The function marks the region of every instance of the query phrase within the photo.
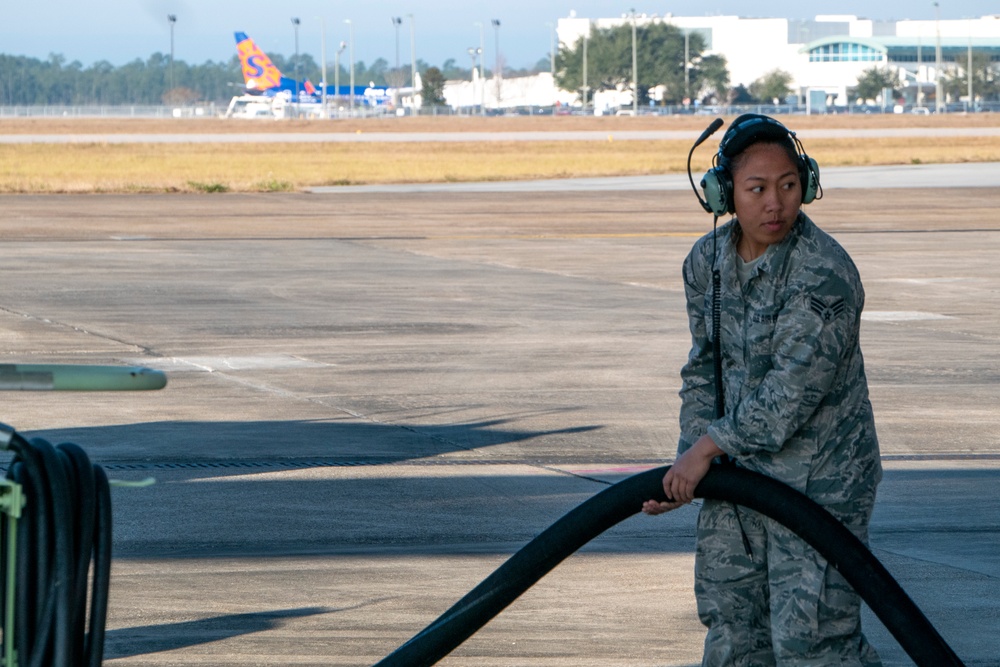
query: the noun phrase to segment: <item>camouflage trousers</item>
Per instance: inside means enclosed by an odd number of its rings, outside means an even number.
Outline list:
[[[860,598],[841,575],[800,538],[779,523],[741,506],[738,515],[751,546],[752,560],[747,554],[732,503],[706,500],[699,514],[695,574],[695,588],[699,616],[707,630],[702,667],[880,667],[881,661],[860,630]],[[867,528],[874,501],[874,493],[845,507],[828,509],[867,544]]]

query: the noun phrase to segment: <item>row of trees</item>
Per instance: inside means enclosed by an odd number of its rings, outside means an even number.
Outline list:
[[[635,49],[639,103],[648,104],[651,94],[656,94],[663,104],[677,104],[690,97],[726,99],[729,88],[729,76],[724,56],[704,55],[706,45],[701,33],[691,32],[686,36],[678,27],[664,23],[651,23],[636,28]],[[615,27],[591,30],[588,35],[560,48],[556,61],[556,83],[563,90],[581,91],[589,97],[590,91],[631,88],[632,79],[632,25],[624,24]],[[687,65],[685,69],[685,41],[687,41]]]
[[[0,54],[0,105],[181,104],[198,101],[223,103],[243,89],[239,59],[192,65],[157,52],[144,62],[138,59],[118,68],[104,60],[87,67],[53,53],[47,60]],[[725,57],[707,54],[703,36],[695,31],[685,36],[681,29],[667,23],[651,23],[636,27],[636,50],[639,102],[646,106],[652,96],[662,104],[679,104],[687,100],[699,100],[708,104],[739,104],[782,101],[791,93],[792,75],[777,68],[748,85],[731,87]],[[586,39],[561,47],[556,57],[556,83],[561,89],[585,92],[589,100],[595,90],[630,89],[632,84],[632,25],[592,30]],[[974,53],[971,68],[958,66],[942,76],[943,91],[951,100],[966,95],[971,74],[975,97],[984,100],[1000,100],[1000,76],[987,55]],[[394,69],[381,57],[367,66],[362,60],[354,64],[355,81],[360,85],[409,86],[410,65]],[[901,84],[893,68],[875,67],[863,72],[851,94],[852,99],[876,100],[889,88],[897,98]],[[432,83],[424,99],[443,104],[443,87],[446,80],[471,78],[471,68],[462,68],[451,58],[439,68],[417,59],[417,70]],[[272,60],[286,76],[318,82],[322,80],[321,66],[307,53],[292,58],[271,53]],[[525,75],[548,70],[551,64],[546,56],[530,69],[504,71],[505,76]],[[350,79],[349,68],[340,61],[339,81],[345,85]],[[331,83],[339,77],[328,64],[327,80]],[[583,51],[587,53],[585,74]]]
[[[86,68],[78,61],[69,62],[61,55],[53,54],[47,60],[0,54],[0,105],[61,105],[182,104],[198,101],[223,103],[243,89],[243,79],[239,62],[235,56],[227,62],[206,62],[200,65],[191,65],[179,59],[171,63],[168,55],[156,53],[146,60],[136,60],[118,67],[102,60]],[[401,86],[409,84],[410,68],[390,68],[386,60],[380,58],[367,66],[362,60],[355,63],[355,80],[358,85],[368,84]],[[319,82],[322,78],[320,65],[308,54],[287,58],[277,54],[269,54],[277,67],[287,76]],[[350,70],[340,61],[339,83],[346,85],[350,78]],[[333,66],[328,65],[327,77],[331,84],[336,78]],[[418,59],[417,70],[424,73],[430,66]]]
[[[970,75],[974,97],[986,101],[995,101],[1000,99],[1000,77],[994,64],[988,55],[980,53],[973,53],[971,68],[967,65],[944,72],[942,78],[942,91],[947,99],[956,100],[968,94]],[[884,90],[891,90],[894,98],[899,97],[901,84],[894,70],[888,67],[874,67],[864,71],[858,79],[857,86],[851,90],[851,98],[863,100],[874,100],[879,98]]]

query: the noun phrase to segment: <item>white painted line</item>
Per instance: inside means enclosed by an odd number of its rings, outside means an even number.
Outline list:
[[[262,355],[260,356],[207,356],[160,358],[142,358],[129,361],[155,370],[174,371],[203,371],[208,372],[250,370],[268,370],[298,368],[318,368],[332,365],[289,355]]]
[[[905,321],[938,320],[956,319],[954,317],[941,314],[918,311],[869,311],[862,314],[862,321],[896,322]]]

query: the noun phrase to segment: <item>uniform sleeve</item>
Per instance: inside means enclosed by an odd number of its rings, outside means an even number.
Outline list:
[[[720,448],[732,457],[744,457],[761,451],[776,452],[805,424],[830,391],[845,353],[856,344],[863,295],[852,293],[861,289],[859,284],[852,290],[850,281],[834,275],[814,285],[801,287],[791,293],[779,312],[771,344],[771,368],[756,389],[748,394],[724,417],[714,421],[708,429],[709,434]]]
[[[713,351],[706,324],[706,317],[710,317],[710,313],[705,312],[706,293],[711,287],[709,276],[711,268],[706,258],[699,256],[697,245],[684,261],[683,276],[690,333],[692,337],[692,346],[686,363],[681,370],[682,387],[679,393],[681,400],[679,454],[685,451],[705,433],[715,413],[714,366]]]

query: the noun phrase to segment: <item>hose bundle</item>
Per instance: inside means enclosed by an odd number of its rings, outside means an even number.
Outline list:
[[[89,460],[83,449],[72,443],[53,445],[41,438],[25,439],[8,426],[0,425],[0,444],[14,453],[6,478],[21,486],[25,503],[13,534],[7,521],[0,532],[4,554],[13,540],[16,546],[14,609],[2,608],[5,629],[13,621],[13,638],[3,635],[4,643],[13,641],[19,667],[38,667],[56,665],[68,667],[97,667],[102,663],[111,561],[111,504],[108,479],[103,469]],[[9,562],[3,558],[3,600],[8,596]]]

